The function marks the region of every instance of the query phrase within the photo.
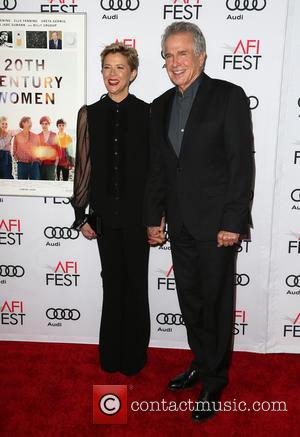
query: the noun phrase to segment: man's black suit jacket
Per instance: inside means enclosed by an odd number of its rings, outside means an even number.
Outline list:
[[[145,221],[148,226],[158,226],[163,215],[165,214],[171,236],[180,230],[183,222],[188,231],[198,240],[216,240],[218,231],[222,230],[239,233],[247,233],[250,221],[249,203],[252,191],[253,165],[253,135],[248,100],[242,88],[226,81],[212,79],[202,72],[203,76],[186,125],[179,158],[176,154],[168,138],[168,128],[175,88],[169,90],[153,101],[151,112],[150,145],[151,151],[150,170],[146,189],[145,204]]]
[[[55,43],[53,39],[50,39],[49,44],[49,48],[51,49],[55,49],[56,47],[55,48]],[[62,40],[60,39],[56,40],[58,41],[58,44],[57,49],[62,49]]]

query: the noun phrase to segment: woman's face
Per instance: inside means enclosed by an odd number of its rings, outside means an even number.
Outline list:
[[[5,121],[1,121],[0,126],[3,131],[6,131],[8,127],[8,123],[5,119]]]
[[[49,125],[50,125],[48,121],[44,120],[41,124],[42,130],[46,132],[47,130],[48,132]]]
[[[30,130],[32,126],[32,122],[31,119],[29,119],[23,122],[23,129],[25,129]]]
[[[111,53],[105,56],[102,72],[104,83],[107,90],[110,96],[116,101],[120,101],[127,96],[129,87],[129,83],[134,79],[137,73],[136,70],[131,71],[131,70],[126,57],[119,53]]]
[[[64,126],[65,128],[64,124],[58,124],[57,126],[60,133],[63,133],[64,131]]]

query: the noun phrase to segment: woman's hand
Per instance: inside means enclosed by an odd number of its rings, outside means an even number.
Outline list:
[[[96,234],[95,232],[88,223],[85,223],[81,228],[80,230],[84,237],[90,240],[96,238]]]

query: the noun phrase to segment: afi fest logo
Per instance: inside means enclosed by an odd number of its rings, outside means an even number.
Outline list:
[[[246,328],[248,325],[248,323],[246,323],[247,319],[247,315],[245,310],[235,310],[234,313],[234,317],[235,321],[233,327],[233,335],[240,335],[244,336],[246,332]]]
[[[225,48],[234,53],[225,55],[224,54],[223,61],[223,70],[229,69],[238,70],[252,70],[250,69],[258,70],[262,56],[260,53],[260,40],[250,39],[245,40],[239,40],[235,47],[231,47],[226,44]]]
[[[136,39],[134,38],[122,38],[124,39],[120,38],[121,39],[116,38],[115,43],[122,43],[126,46],[136,48]]]
[[[298,313],[295,319],[291,319],[292,323],[288,324],[285,324],[283,328],[283,336],[286,337],[300,337],[300,313]]]
[[[65,198],[49,197],[44,197],[43,199],[43,203],[45,204],[64,205],[68,205],[70,204],[70,200],[69,198]]]
[[[293,163],[294,165],[298,165],[300,161],[300,150],[295,150],[294,152],[293,159]],[[300,147],[300,140],[297,140],[292,144],[298,148]]]
[[[160,290],[175,291],[176,289],[176,285],[174,276],[173,271],[173,264],[164,275],[157,278],[157,288],[160,292]],[[162,272],[162,270],[159,270],[159,272]]]
[[[296,239],[290,240],[288,242],[288,252],[289,254],[293,253],[300,254],[300,236],[297,234],[293,232],[290,233],[290,234],[295,237],[296,237]]]
[[[20,301],[14,300],[9,303],[8,301],[5,301],[0,308],[0,316],[1,324],[4,325],[23,325],[25,316],[24,309],[23,301]]]
[[[47,286],[51,285],[58,286],[73,286],[77,287],[78,283],[78,278],[81,276],[78,272],[78,265],[77,261],[64,261],[66,262],[59,261],[53,273],[46,273],[46,279],[45,281]]]
[[[21,231],[21,223],[20,219],[0,219],[0,245],[21,245],[21,238],[23,234]]]
[[[163,20],[169,19],[174,20],[184,20],[199,19],[200,17],[199,13],[202,6],[203,0],[171,0],[163,6]]]
[[[17,0],[0,0],[0,11],[10,11],[14,10],[17,6]]]
[[[41,4],[41,8],[40,12],[45,13],[60,13],[58,12],[67,13],[74,13],[79,11],[77,11],[78,5],[78,1],[76,0],[48,0],[48,2]]]

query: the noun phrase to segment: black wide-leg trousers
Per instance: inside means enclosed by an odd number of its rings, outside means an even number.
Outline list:
[[[100,351],[100,363],[103,370],[112,372],[119,371],[128,375],[135,374],[144,367],[147,359],[147,350],[150,334],[150,321],[148,295],[148,271],[149,249],[145,227],[136,227],[113,229],[104,226],[101,234],[97,238],[102,268],[103,296],[103,302],[99,341]]]
[[[228,383],[228,370],[231,352],[233,314],[234,300],[234,275],[236,252],[234,246],[217,248],[217,241],[197,241],[183,226],[179,234],[171,237],[171,249],[179,303],[184,321],[186,326],[189,345],[194,355],[192,366],[199,368],[204,389],[213,391],[220,389]]]

